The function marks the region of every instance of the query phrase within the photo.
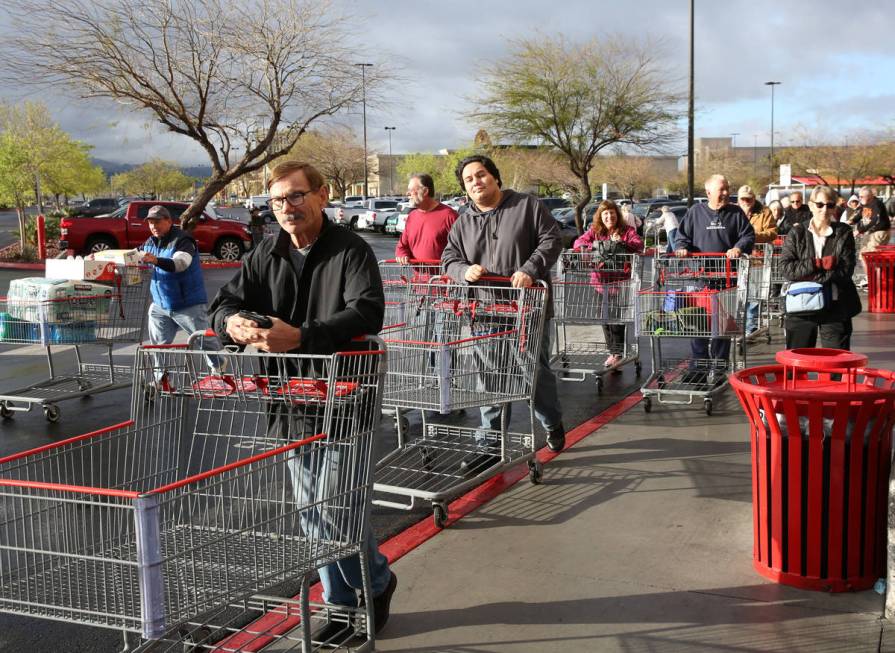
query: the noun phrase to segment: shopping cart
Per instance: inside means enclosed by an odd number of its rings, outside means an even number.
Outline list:
[[[729,259],[722,254],[692,254],[688,257],[662,256],[655,259],[654,286],[639,292],[636,304],[635,324],[637,335],[649,338],[653,371],[642,387],[644,411],[651,412],[653,396],[661,404],[692,404],[695,399],[702,399],[706,415],[712,415],[714,395],[726,387],[728,371],[745,365],[747,346],[739,357],[737,347],[730,346],[735,338],[743,338],[747,299],[749,258]],[[697,339],[712,339],[711,349],[730,347],[730,361],[725,356],[696,358],[687,350],[690,340]]]
[[[756,243],[753,247],[748,266],[744,266],[740,272],[749,276],[746,281],[747,295],[747,312],[752,304],[757,304],[756,327],[752,332],[745,335],[746,342],[752,343],[763,337],[769,345],[773,339],[770,327],[771,319],[771,297],[775,246],[771,243]],[[739,346],[742,352],[743,344],[741,340]]]
[[[784,276],[781,261],[781,257],[783,246],[783,238],[778,238],[766,251],[766,259],[769,255],[771,271],[768,310],[768,318],[770,322],[776,320],[781,327],[784,313],[784,299],[781,293],[786,280]]]
[[[114,281],[106,283],[90,283],[90,294],[54,299],[10,297],[0,298],[0,345],[36,345],[44,347],[49,370],[49,378],[30,385],[0,392],[0,417],[7,420],[16,412],[30,411],[34,405],[41,405],[47,420],[57,423],[61,414],[58,402],[126,387],[132,383],[132,366],[113,364],[112,346],[141,343],[143,338],[150,293],[151,268],[147,266],[115,265]],[[74,365],[60,366],[55,347],[73,345]]]
[[[387,327],[405,322],[405,313],[406,307],[412,304],[412,293],[425,289],[428,281],[441,274],[440,260],[410,260],[407,264],[403,264],[394,259],[378,261],[379,269],[382,280],[385,299],[385,315],[382,324]]]
[[[559,258],[559,271],[552,281],[554,296],[554,345],[551,366],[562,381],[583,381],[590,376],[594,376],[598,393],[602,393],[603,375],[634,362],[636,374],[641,374],[638,345],[625,328],[621,359],[609,368],[603,364],[608,355],[619,353],[610,350],[608,329],[633,324],[635,299],[640,288],[643,264],[641,255],[635,254],[616,254],[604,255],[597,252],[579,252],[568,250],[562,252]]]
[[[528,461],[532,483],[541,481],[542,467],[534,458],[535,448],[533,407],[528,408],[531,428],[524,432],[508,432],[507,407],[513,402],[531,399],[536,386],[537,364],[543,330],[547,285],[542,281],[529,288],[511,288],[506,278],[483,278],[477,285],[457,284],[444,277],[434,279],[413,293],[414,301],[406,313],[406,321],[380,333],[389,351],[389,364],[382,404],[401,410],[422,410],[422,436],[408,442],[403,423],[398,422],[398,447],[377,463],[374,504],[410,510],[417,500],[431,502],[436,526],[443,527],[447,518],[446,500],[517,462]],[[501,405],[501,428],[495,430],[428,422],[427,410],[447,414],[456,409]],[[461,461],[480,450],[476,438],[500,442],[492,464],[476,469],[471,475],[460,470]],[[385,498],[403,496],[409,503]]]
[[[226,607],[290,579],[301,579],[300,614],[305,625],[333,617],[333,610],[321,607],[312,615],[307,591],[309,575],[318,567],[358,553],[364,561],[371,495],[370,458],[385,367],[385,353],[380,340],[370,337],[367,349],[324,356],[222,352],[229,374],[209,376],[204,352],[184,346],[144,346],[136,352],[132,420],[0,460],[0,611],[122,630],[127,647],[130,632],[148,639],[182,644],[188,633],[196,646],[224,635],[199,626]],[[372,650],[370,602],[349,616]],[[168,379],[152,403],[142,401],[138,381],[151,383],[164,368]],[[312,627],[301,636],[306,651],[312,651]],[[314,488],[294,499],[298,487]]]

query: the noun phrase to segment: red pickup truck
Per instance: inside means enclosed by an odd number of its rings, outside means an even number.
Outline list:
[[[63,218],[60,223],[60,249],[71,250],[77,254],[86,254],[106,249],[131,249],[143,244],[150,235],[145,219],[150,207],[160,204],[168,209],[177,225],[180,215],[188,208],[188,203],[161,201],[133,201],[109,215],[92,217]],[[218,218],[211,211],[205,210],[192,233],[198,244],[200,253],[211,253],[222,261],[238,261],[252,245],[251,234],[247,226],[238,221]]]

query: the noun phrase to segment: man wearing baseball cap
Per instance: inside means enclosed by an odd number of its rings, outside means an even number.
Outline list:
[[[197,245],[193,237],[174,224],[171,214],[164,205],[154,205],[149,210],[146,217],[151,235],[138,249],[143,252],[142,263],[154,265],[150,290],[152,301],[148,314],[148,327],[150,342],[154,344],[172,344],[179,327],[188,333],[208,330],[207,298]],[[215,338],[204,341],[203,349],[220,349],[220,343]],[[157,370],[157,381],[162,381],[164,370]],[[213,368],[218,357],[209,357],[209,363]]]

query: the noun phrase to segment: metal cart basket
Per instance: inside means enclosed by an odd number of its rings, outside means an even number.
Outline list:
[[[6,419],[20,411],[30,411],[34,405],[41,405],[48,421],[57,422],[61,413],[57,402],[95,394],[129,386],[133,375],[131,366],[113,364],[112,346],[141,343],[143,339],[149,299],[151,268],[147,266],[116,265],[114,281],[107,283],[91,283],[89,293],[54,299],[43,299],[12,297],[0,298],[0,344],[44,346],[49,370],[49,378],[30,385],[0,392],[0,417]],[[54,348],[73,344],[74,366],[60,366]],[[107,362],[88,362],[88,352],[98,348]]]
[[[580,252],[569,250],[562,252],[559,258],[558,275],[552,279],[555,306],[553,321],[555,335],[551,365],[559,379],[567,381],[584,381],[589,374],[595,377],[598,392],[602,391],[603,375],[632,362],[638,375],[642,372],[637,342],[630,337],[634,329],[626,329],[619,361],[608,367],[602,363],[608,355],[617,353],[609,348],[608,328],[629,324],[633,326],[637,293],[640,289],[643,265],[642,258],[639,254],[616,254],[604,255],[597,252]]]
[[[136,355],[132,421],[0,459],[0,611],[117,629],[153,640],[178,640],[180,626],[288,579],[305,577],[323,564],[354,554],[366,555],[362,545],[368,526],[371,482],[370,457],[386,357],[380,342],[372,340],[374,349],[323,356],[223,352],[230,374],[209,376],[204,353],[181,346],[145,346]],[[139,382],[152,383],[159,366],[167,371],[166,382],[151,403],[143,400]],[[369,608],[360,608],[353,617],[361,635],[368,636]],[[299,607],[305,623],[311,623],[307,591]],[[310,628],[303,638],[307,651],[313,650]],[[313,486],[301,499],[296,487]]]
[[[385,313],[383,321],[383,325],[387,327],[405,322],[406,310],[413,302],[412,297],[413,293],[426,288],[426,284],[433,278],[441,275],[440,260],[412,260],[405,264],[400,263],[394,259],[378,261],[379,269],[383,285],[385,301]]]
[[[695,399],[702,399],[706,414],[711,415],[713,408],[713,396],[726,387],[728,371],[745,365],[747,349],[744,344],[742,356],[738,357],[737,347],[731,347],[733,339],[744,337],[744,323],[748,292],[748,258],[730,259],[723,255],[711,254],[693,254],[688,257],[660,256],[654,260],[655,285],[638,293],[635,322],[637,335],[650,338],[652,372],[641,388],[645,412],[651,411],[653,396],[659,403],[692,404]],[[694,339],[711,340],[711,348],[729,348],[730,355],[696,357],[683,349]]]
[[[441,528],[446,520],[446,499],[521,461],[529,461],[532,482],[540,482],[542,470],[535,458],[533,409],[529,405],[530,429],[523,433],[508,433],[507,406],[516,401],[530,400],[535,386],[539,350],[542,336],[547,288],[543,281],[529,288],[511,288],[505,278],[485,278],[475,285],[456,284],[442,276],[413,291],[405,322],[381,332],[389,352],[389,364],[382,404],[396,408],[422,410],[424,428],[421,437],[407,442],[402,422],[398,421],[398,447],[377,463],[375,488],[377,504],[411,510],[416,499],[432,502],[435,523]],[[501,405],[501,429],[493,430],[427,422],[426,410],[445,414],[457,409]],[[493,463],[468,476],[459,470],[461,460],[477,450],[476,438],[486,438],[501,443]],[[396,495],[409,498],[409,504],[383,498]]]

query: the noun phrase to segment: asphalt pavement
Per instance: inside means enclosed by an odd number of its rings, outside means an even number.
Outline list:
[[[130,417],[131,388],[101,393],[88,398],[60,401],[61,417],[57,423],[48,423],[40,410],[16,414],[0,424],[0,455],[7,455],[40,446],[126,420]],[[116,631],[0,613],[0,651],[30,651],[37,653],[60,651],[102,653],[120,651],[121,635]],[[598,396],[592,380],[579,383],[563,383],[561,387],[567,429],[580,424],[628,394],[639,384],[630,365],[622,374],[607,376],[602,395]],[[22,388],[47,377],[47,351],[43,347],[0,346],[3,373],[0,393],[7,394],[18,388]],[[432,519],[428,505],[411,511],[380,508],[374,509],[373,526],[378,539],[383,540],[424,519]],[[363,234],[380,260],[394,256],[395,238],[376,234]],[[206,287],[210,298],[235,274],[235,269],[205,269]],[[383,453],[396,446],[396,435],[392,420],[386,417],[382,423],[376,447]],[[52,350],[57,370],[64,375],[66,367],[74,364],[72,348],[60,347]],[[36,271],[0,270],[0,294],[5,295],[11,278],[41,275]],[[128,365],[132,362],[134,346],[121,346],[114,354],[116,364]],[[468,411],[466,422],[471,426],[477,424],[478,411]],[[411,433],[419,429],[419,418],[410,415]],[[102,349],[90,348],[87,355],[101,360]],[[517,410],[514,418],[518,419],[527,411]],[[294,588],[284,588],[284,594]]]

